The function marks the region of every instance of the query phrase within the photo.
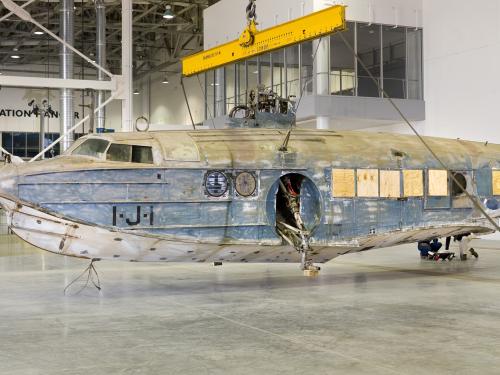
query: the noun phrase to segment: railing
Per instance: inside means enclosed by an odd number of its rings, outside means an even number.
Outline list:
[[[339,70],[328,73],[329,85],[329,95],[335,96],[382,97],[378,88],[370,77],[360,76],[356,77],[354,72],[350,70]],[[409,80],[398,78],[389,78],[385,77],[383,81],[379,78],[377,78],[378,83],[387,93],[391,98],[400,99],[421,99],[421,81],[417,80]],[[302,92],[304,96],[316,95],[314,82],[317,74],[292,79],[285,82],[276,83],[272,86],[264,86],[271,89],[279,96],[284,96],[286,92],[289,96],[294,96],[298,101]],[[207,112],[208,118],[212,118],[215,113],[214,109],[225,105],[226,114],[236,105],[247,104],[249,91],[243,90],[236,96],[229,96],[224,100],[216,101],[214,106],[214,98],[210,96],[207,104],[209,109]]]

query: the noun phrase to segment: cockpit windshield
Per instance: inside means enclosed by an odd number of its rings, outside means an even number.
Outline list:
[[[94,138],[89,138],[74,149],[71,153],[73,155],[88,156],[104,160],[116,162],[136,163],[149,164],[154,164],[153,155],[153,151],[151,146],[135,145],[115,143],[102,139]]]
[[[102,159],[110,142],[102,139],[91,138],[86,140],[81,144],[74,150],[73,149],[72,155],[88,156]]]

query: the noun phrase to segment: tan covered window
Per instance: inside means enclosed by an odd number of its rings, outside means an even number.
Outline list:
[[[449,195],[448,170],[428,170],[428,196],[444,197]]]
[[[399,171],[380,170],[380,197],[385,198],[401,198],[400,172]]]
[[[340,198],[351,198],[355,196],[355,174],[353,169],[333,169],[332,172],[332,196]]]
[[[403,173],[404,197],[423,197],[424,193],[423,182],[423,170],[404,170]]]
[[[493,191],[493,195],[498,196],[500,196],[500,170],[494,170],[492,173]]]
[[[357,187],[358,197],[379,197],[379,171],[376,169],[357,169]]]

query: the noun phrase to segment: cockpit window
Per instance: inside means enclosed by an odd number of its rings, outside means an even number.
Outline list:
[[[108,146],[109,142],[105,140],[92,138],[88,139],[78,146],[72,153],[72,155],[76,155],[89,156],[97,158],[102,158]]]
[[[111,144],[108,150],[106,159],[109,161],[126,162],[131,162],[132,146],[124,144]]]
[[[132,146],[132,162],[135,163],[140,163],[153,164],[153,159],[152,148],[147,146],[134,146],[136,145]]]
[[[152,147],[148,146],[144,146],[121,144],[111,144],[108,150],[106,158],[108,161],[125,162],[140,163],[149,164],[153,164],[153,160]]]

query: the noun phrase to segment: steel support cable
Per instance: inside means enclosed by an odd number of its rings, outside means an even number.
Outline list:
[[[208,105],[206,88],[204,90],[200,79],[199,76],[199,74],[196,74],[200,89],[201,90],[204,97],[204,103],[210,117],[212,124],[215,130],[215,124],[214,117],[210,108]]]
[[[194,130],[196,130],[196,128],[193,117],[190,105],[188,99],[184,83],[184,80],[182,76],[180,81],[184,97],[186,103],[190,118],[193,129]]]
[[[280,148],[279,149],[280,152],[287,152],[289,140],[290,140],[291,132],[292,134],[294,124],[292,123],[290,126],[285,138]],[[297,113],[298,109],[299,108],[307,86],[307,82],[304,82],[304,84],[301,90],[300,96],[296,106],[295,106],[294,110],[295,114]],[[321,42],[323,38],[321,37],[318,41],[313,57],[312,64],[314,65],[319,48],[321,44]]]
[[[419,133],[400,109],[394,101],[381,86],[377,80],[370,71],[366,65],[359,56],[352,46],[346,39],[342,32],[338,32],[344,43],[356,58],[356,59],[367,73],[378,89],[380,93],[382,93],[383,97],[387,99],[395,110],[434,158],[440,165],[444,169],[448,172],[452,180],[466,195],[473,204],[492,225],[500,232],[500,226],[486,211],[478,200],[473,195],[469,193],[453,174],[448,167],[434,151],[430,145],[426,141]]]

